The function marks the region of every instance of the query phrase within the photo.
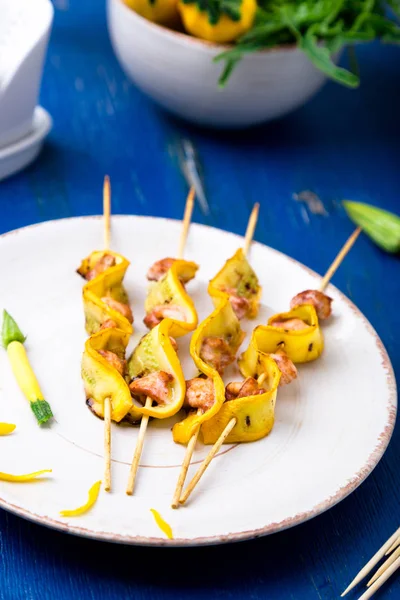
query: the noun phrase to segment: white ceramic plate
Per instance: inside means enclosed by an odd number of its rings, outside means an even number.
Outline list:
[[[0,351],[0,420],[18,424],[14,434],[1,438],[1,471],[20,473],[46,468],[54,469],[50,479],[27,484],[0,483],[0,506],[39,523],[72,533],[109,541],[154,545],[198,545],[248,539],[282,530],[316,516],[349,495],[375,467],[389,442],[396,416],[396,396],[395,381],[388,356],[373,328],[350,301],[332,286],[328,293],[334,297],[334,317],[324,326],[326,349],[320,360],[300,367],[300,379],[278,393],[275,428],[268,437],[256,443],[223,447],[186,507],[173,511],[169,506],[185,449],[173,443],[170,430],[173,420],[149,424],[134,497],[125,496],[125,487],[138,429],[112,425],[113,491],[109,494],[102,492],[94,508],[82,517],[62,519],[59,510],[78,506],[86,500],[88,488],[103,475],[103,424],[87,410],[80,375],[80,361],[86,335],[81,301],[82,279],[74,272],[83,257],[102,246],[102,222],[97,218],[80,218],[49,222],[0,236],[0,308],[6,307],[28,335],[27,346],[31,360],[57,421],[40,430],[11,373],[6,353]],[[135,343],[145,331],[142,321],[146,286],[145,271],[158,258],[175,254],[181,223],[162,219],[122,216],[112,218],[112,248],[128,257],[132,263],[125,280],[136,319]],[[290,298],[303,289],[318,286],[318,276],[285,255],[254,242],[250,259],[263,285],[263,303],[257,323],[245,323],[247,331],[273,313],[287,309]],[[240,237],[200,225],[191,226],[185,257],[196,260],[202,267],[189,288],[202,319],[213,307],[206,291],[208,281],[243,241]],[[167,541],[156,525],[149,509],[156,508],[172,527],[176,539]],[[187,378],[196,372],[190,360],[182,359]],[[198,444],[194,461],[201,460],[208,449]],[[180,342],[181,354],[187,353],[188,338]]]

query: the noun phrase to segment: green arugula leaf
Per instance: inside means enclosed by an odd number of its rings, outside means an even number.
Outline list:
[[[400,0],[388,0],[387,4],[388,4],[392,11],[400,18]]]
[[[359,77],[355,74],[343,68],[337,66],[332,59],[331,53],[327,47],[318,43],[318,39],[312,33],[308,33],[300,40],[300,47],[305,53],[317,68],[324,72],[329,77],[348,87],[354,88],[359,86]]]
[[[219,80],[219,87],[223,88],[224,87],[226,82],[229,78],[237,63],[240,59],[240,58],[231,57],[231,58],[226,59],[225,67]]]
[[[225,67],[220,79],[220,85],[225,85],[234,69],[244,55],[262,49],[294,43],[302,50],[318,69],[337,82],[353,89],[359,85],[358,75],[336,65],[333,58],[341,48],[378,39],[385,43],[400,43],[400,23],[396,20],[400,15],[400,0],[258,0],[258,10],[253,27],[228,50],[224,51],[215,58],[216,62],[225,61]],[[234,15],[238,0],[182,0],[186,2],[195,2],[214,16],[224,10],[227,15],[230,9]]]

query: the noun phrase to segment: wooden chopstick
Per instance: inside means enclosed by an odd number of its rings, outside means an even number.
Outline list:
[[[391,548],[394,542],[399,538],[400,534],[400,526],[393,534],[377,552],[356,576],[354,579],[346,589],[341,595],[342,598],[344,596],[367,576],[376,564],[380,561],[387,551],[387,550]]]
[[[388,555],[399,546],[400,546],[400,535],[394,542],[390,548],[389,548],[385,554],[386,555]]]
[[[358,600],[367,600],[371,598],[375,593],[391,576],[396,570],[400,568],[400,556],[390,567],[386,569],[386,570],[366,591]]]
[[[381,566],[374,575],[367,583],[367,587],[370,587],[388,568],[392,564],[400,557],[400,548],[396,548],[398,549],[390,555],[387,559]]]

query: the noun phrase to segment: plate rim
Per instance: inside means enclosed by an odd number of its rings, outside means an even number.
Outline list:
[[[171,540],[158,537],[134,536],[101,531],[96,532],[86,528],[72,525],[46,516],[40,516],[33,512],[24,509],[0,497],[0,508],[8,511],[31,522],[65,533],[99,541],[104,541],[128,545],[176,547],[192,547],[222,544],[250,540],[280,532],[310,520],[333,507],[346,498],[362,484],[375,468],[383,456],[390,442],[396,422],[397,410],[397,386],[393,367],[385,346],[375,329],[358,307],[342,292],[335,286],[330,283],[335,292],[361,321],[374,340],[382,361],[382,367],[385,371],[389,393],[387,407],[388,415],[386,425],[378,437],[378,443],[367,459],[365,465],[331,496],[317,504],[309,510],[256,529],[219,535],[190,538],[175,538]],[[12,235],[43,226],[50,226],[59,222],[100,220],[103,215],[82,215],[38,222],[0,234],[0,240]],[[264,247],[290,261],[314,277],[322,277],[318,273],[287,254],[255,240],[252,244]],[[149,215],[115,214],[112,219],[121,219],[132,218],[142,220],[153,220],[179,223],[180,219],[153,216]],[[238,234],[205,224],[193,222],[198,228],[210,229],[242,239]]]

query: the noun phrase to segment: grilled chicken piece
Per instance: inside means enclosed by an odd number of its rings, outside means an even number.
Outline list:
[[[133,380],[129,386],[129,387],[133,395],[144,396],[148,396],[158,404],[164,404],[168,401],[169,391],[169,387],[174,378],[171,374],[164,371],[157,371]]]
[[[277,364],[278,367],[281,372],[281,377],[279,385],[280,387],[288,384],[292,381],[297,378],[298,373],[296,367],[292,361],[283,350],[279,350],[275,353],[269,355],[273,358]]]
[[[148,280],[153,281],[159,281],[163,277],[176,261],[177,259],[167,257],[155,262],[149,269],[146,276]],[[188,283],[194,276],[180,276],[180,281],[184,284]]]
[[[239,296],[234,288],[227,288],[223,290],[229,295],[230,302],[235,313],[238,319],[240,320],[246,317],[250,307],[250,303],[248,299],[242,296]]]
[[[226,385],[225,396],[227,401],[239,398],[262,394],[266,391],[265,389],[260,387],[256,379],[249,377],[243,381],[239,382],[232,382]]]
[[[109,296],[106,296],[101,298],[103,302],[109,306],[112,309],[118,312],[124,316],[130,323],[133,323],[133,316],[132,311],[129,305],[117,301]]]
[[[233,353],[229,345],[225,339],[220,337],[205,337],[202,343],[200,353],[200,358],[217,370],[221,375],[225,368],[235,360],[235,353]]]
[[[283,328],[286,331],[295,331],[304,329],[309,327],[307,323],[302,320],[298,318],[294,318],[290,319],[286,319],[278,320],[280,319],[274,320],[270,326]]]
[[[116,260],[113,256],[108,254],[104,254],[95,264],[92,269],[87,272],[83,277],[89,281],[93,279],[108,269],[116,264]]]
[[[212,380],[209,378],[206,379],[202,378],[194,378],[186,381],[186,393],[184,402],[184,406],[197,409],[200,408],[204,412],[213,406],[215,399],[214,386]]]
[[[102,330],[110,328],[117,328],[117,324],[112,319],[108,319],[101,325],[100,330]]]
[[[154,328],[157,325],[165,318],[170,318],[174,320],[186,322],[186,316],[183,311],[182,307],[178,305],[170,304],[156,305],[146,316],[143,320],[144,324],[150,329]]]
[[[306,304],[313,305],[317,313],[318,318],[322,320],[326,319],[330,316],[332,312],[331,305],[333,299],[328,296],[322,292],[317,290],[307,290],[298,294],[291,300],[290,307],[293,308]]]
[[[98,350],[98,352],[116,371],[122,376],[124,376],[126,365],[126,361],[121,359],[113,352],[106,350]]]
[[[153,281],[158,281],[164,276],[174,263],[177,260],[173,258],[165,258],[155,262],[149,269],[146,276],[148,280]]]

